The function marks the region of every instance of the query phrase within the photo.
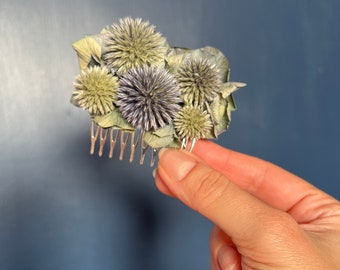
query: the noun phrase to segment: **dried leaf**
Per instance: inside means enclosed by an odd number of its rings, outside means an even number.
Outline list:
[[[78,56],[79,65],[81,70],[87,69],[86,68],[90,65],[88,64],[93,64],[93,60],[94,61],[100,62],[101,54],[101,46],[98,42],[94,37],[89,36],[82,39],[72,44],[72,46],[76,52]]]
[[[246,84],[245,83],[237,82],[228,82],[223,84],[222,83],[221,91],[222,92],[220,92],[223,98],[227,98],[229,96],[234,92],[240,89],[241,88],[246,86]]]
[[[173,125],[168,125],[162,128],[156,129],[158,130],[153,131],[153,134],[159,137],[173,136],[175,132]]]
[[[230,95],[227,99],[227,101],[226,114],[225,114],[227,118],[228,124],[231,120],[231,112],[236,110],[236,106],[232,96]]]
[[[229,81],[230,67],[229,63],[227,59],[221,51],[216,48],[208,46],[192,51],[192,56],[197,57],[204,58],[215,64],[219,71],[221,82],[225,82]]]
[[[95,116],[93,117],[93,121],[98,125],[103,128],[111,128],[111,127],[115,128],[120,129],[127,132],[131,132],[135,131],[135,127],[134,129],[121,115],[118,110],[115,110],[110,113],[102,116]]]
[[[176,73],[179,67],[190,53],[192,51],[191,49],[175,47],[172,47],[169,51],[166,58],[166,67],[169,71],[171,73]]]
[[[214,130],[214,135],[216,139],[219,134],[220,134],[228,129],[230,121],[231,121],[231,110],[235,110],[235,106],[231,96],[230,96],[226,99],[225,99],[220,96],[218,96],[211,104],[210,106],[213,117],[219,122],[215,125]]]
[[[166,147],[172,143],[173,144],[175,131],[172,125],[169,125],[152,132],[145,132],[143,138],[146,144],[147,144],[153,148],[157,148]]]

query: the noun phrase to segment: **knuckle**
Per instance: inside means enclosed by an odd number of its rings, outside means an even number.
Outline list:
[[[294,241],[300,241],[302,236],[300,228],[295,220],[288,214],[284,212],[278,211],[272,211],[270,218],[263,218],[261,229],[262,233],[262,238],[268,242],[272,242],[272,244],[276,245],[282,245],[283,243],[287,243],[287,240]]]
[[[211,169],[205,169],[200,172],[199,177],[195,182],[196,182],[192,191],[192,198],[193,208],[200,212],[205,211],[209,209],[215,205],[215,202],[225,195],[227,192],[229,182],[223,175],[216,171]]]

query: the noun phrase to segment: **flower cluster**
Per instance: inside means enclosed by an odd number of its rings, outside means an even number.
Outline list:
[[[135,19],[128,17],[119,20],[119,22],[103,29],[99,34],[86,37],[72,44],[78,56],[81,73],[76,77],[71,102],[75,105],[89,112],[92,119],[91,132],[91,153],[94,152],[96,140],[100,138],[99,156],[101,155],[109,133],[110,137],[110,158],[116,142],[119,137],[122,145],[120,156],[122,160],[127,141],[131,141],[131,162],[138,143],[141,147],[141,164],[148,148],[153,148],[151,164],[158,149],[165,147],[179,147],[192,149],[197,139],[213,139],[228,128],[231,112],[236,108],[232,97],[232,93],[246,84],[229,81],[229,74],[230,70],[228,61],[218,49],[210,47],[206,47],[194,50],[169,46],[166,40],[150,23],[139,18]]]

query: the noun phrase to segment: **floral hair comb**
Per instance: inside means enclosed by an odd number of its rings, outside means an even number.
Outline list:
[[[246,84],[238,82],[229,82],[230,69],[228,60],[217,48],[206,47],[195,50],[169,46],[164,37],[159,33],[155,32],[155,27],[139,18],[135,19],[127,17],[114,24],[103,29],[99,34],[85,37],[72,45],[77,54],[81,71],[75,80],[71,103],[89,112],[92,120],[91,127],[91,142],[90,153],[94,154],[97,141],[99,141],[98,155],[102,157],[105,144],[109,144],[109,157],[112,158],[116,143],[120,140],[120,149],[119,160],[123,159],[126,146],[130,143],[130,163],[134,159],[136,148],[141,147],[140,164],[143,164],[148,148],[152,149],[151,166],[154,164],[158,150],[164,147],[176,147],[191,151],[198,139],[216,139],[219,134],[228,129],[231,118],[231,112],[236,109],[232,93]]]

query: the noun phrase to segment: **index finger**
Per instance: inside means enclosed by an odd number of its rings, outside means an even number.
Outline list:
[[[321,191],[299,177],[271,163],[258,158],[236,152],[222,147],[209,141],[199,140],[195,146],[193,153],[210,166],[223,174],[229,179],[242,188],[268,204],[276,208],[286,212],[304,198],[311,194],[320,193]]]

